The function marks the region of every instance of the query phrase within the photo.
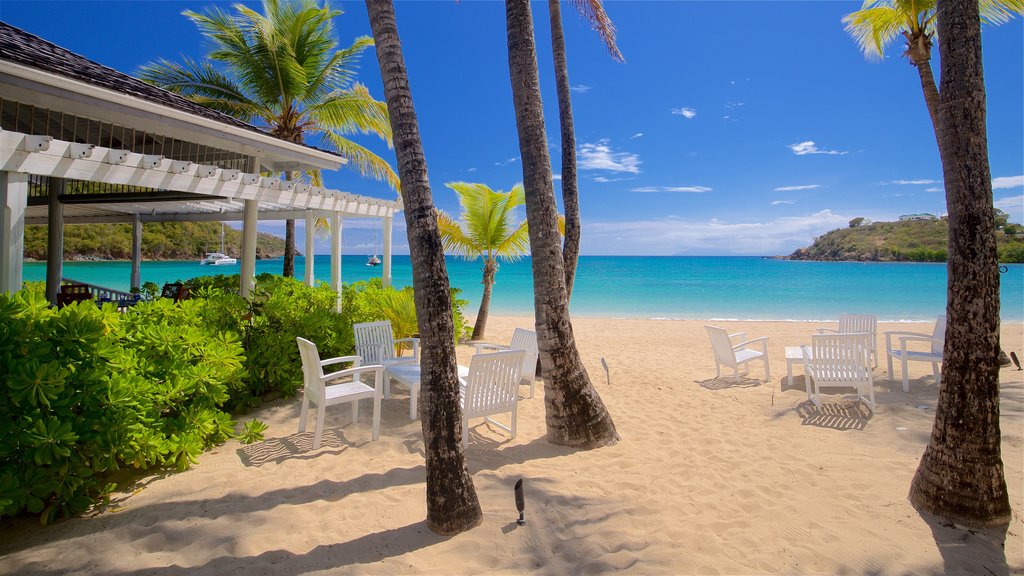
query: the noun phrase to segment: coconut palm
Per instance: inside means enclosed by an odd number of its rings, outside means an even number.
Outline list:
[[[567,298],[571,298],[578,258],[581,234],[578,194],[578,183],[576,167],[576,148],[565,45],[561,19],[560,0],[549,0],[549,15],[559,111],[561,142],[561,182],[563,205],[565,212],[565,238],[563,248],[563,261],[565,269]],[[578,12],[589,20],[601,36],[613,58],[619,61],[624,60],[616,45],[614,27],[604,10],[600,0],[572,0]]]
[[[467,465],[461,441],[461,413],[449,281],[428,178],[426,163],[391,0],[365,0],[375,42],[394,139],[402,188],[413,275],[414,297],[421,342],[420,361],[423,385],[421,426],[425,450],[427,517],[429,529],[440,534],[454,534],[474,527],[482,521],[482,512]]]
[[[970,527],[1002,526],[1010,522],[1011,512],[1001,457],[998,357],[999,311],[999,274],[997,270],[994,211],[986,132],[985,88],[982,67],[979,3],[975,0],[939,0],[937,8],[937,31],[944,40],[940,44],[941,84],[938,120],[940,147],[949,215],[947,325],[943,357],[943,382],[940,388],[932,434],[912,483],[909,499],[919,509]]]
[[[473,341],[484,338],[490,300],[499,258],[511,261],[517,260],[528,252],[529,244],[528,228],[525,220],[515,226],[511,220],[515,209],[524,204],[524,191],[521,184],[517,184],[508,192],[494,191],[484,184],[459,182],[450,182],[445,184],[457,193],[461,207],[461,223],[442,211],[438,210],[438,223],[445,252],[471,260],[481,257],[484,261],[483,276],[483,293],[472,335]]]
[[[215,6],[202,13],[187,10],[182,13],[193,21],[213,47],[204,62],[185,58],[181,64],[162,59],[142,67],[141,79],[248,122],[265,124],[273,135],[290,142],[303,143],[308,136],[319,137],[319,145],[336,152],[361,174],[385,181],[397,190],[398,178],[387,162],[346,137],[357,133],[377,135],[391,146],[391,132],[385,104],[374,99],[364,85],[355,82],[354,66],[362,52],[374,43],[369,37],[359,37],[350,47],[339,49],[331,20],[342,12],[331,9],[326,1],[322,7],[314,0],[263,0],[261,13],[241,4],[234,4],[235,14],[230,14]],[[287,220],[283,275],[294,276],[294,220]],[[322,185],[321,174],[317,171],[305,176],[315,185]]]
[[[906,41],[905,57],[917,68],[926,104],[937,139],[939,130],[938,119],[939,95],[930,65],[931,51],[936,34],[936,0],[865,0],[861,9],[842,18],[848,32],[868,58],[883,58],[885,49],[897,36],[902,35]],[[1007,22],[1016,14],[1024,13],[1024,0],[976,0],[982,23],[998,25]]]
[[[539,350],[545,384],[545,403],[548,440],[553,443],[583,448],[598,447],[615,443],[619,438],[611,418],[589,378],[576,348],[569,313],[557,212],[544,125],[530,0],[506,0],[506,18],[510,76],[523,169],[526,207],[533,269],[536,324]]]

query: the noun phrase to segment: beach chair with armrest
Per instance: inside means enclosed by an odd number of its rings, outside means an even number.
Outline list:
[[[821,328],[817,329],[819,334],[828,332],[841,334],[854,333],[865,333],[870,334],[871,353],[872,367],[877,366],[878,362],[877,354],[877,318],[875,315],[863,314],[842,314],[840,316],[837,329]]]
[[[518,388],[524,363],[523,358],[527,352],[523,350],[512,350],[473,355],[465,377],[460,377],[460,397],[462,404],[463,419],[462,424],[462,442],[464,448],[468,446],[468,424],[470,419],[483,417],[488,422],[510,433],[512,439],[516,439]],[[504,413],[511,413],[510,426],[505,426],[489,417]]]
[[[731,343],[734,338],[741,339],[746,338],[746,333],[742,332],[730,334],[723,328],[705,325],[711,341],[716,364],[716,378],[721,378],[721,365],[734,369],[734,379],[738,380],[740,375],[739,367],[744,366],[744,375],[749,372],[748,362],[755,360],[762,360],[764,367],[766,381],[770,380],[770,372],[767,348],[767,337],[761,337],[748,340],[743,340],[735,344]],[[760,344],[760,351],[750,346],[756,344]]]
[[[807,394],[820,410],[822,406],[820,398],[822,388],[851,387],[856,389],[859,400],[864,401],[874,413],[875,407],[872,370],[870,364],[870,343],[872,336],[869,332],[862,333],[830,334],[812,335],[812,346],[801,346],[805,361],[807,376]]]
[[[941,383],[941,372],[939,366],[943,359],[943,352],[946,324],[946,315],[939,315],[931,335],[921,333],[901,331],[885,331],[888,375],[890,380],[894,379],[893,366],[893,358],[899,359],[901,363],[903,392],[909,392],[909,383],[907,371],[907,361],[917,361],[928,362],[932,364],[934,380],[936,384]],[[910,349],[911,342],[916,344],[917,349]],[[924,347],[921,343],[927,344],[927,350],[919,350]]]
[[[474,343],[477,355],[488,351],[521,350],[525,352],[523,359],[523,367],[521,375],[521,383],[530,385],[529,399],[534,397],[534,387],[536,376],[536,367],[539,355],[536,332],[522,328],[516,328],[509,345],[503,345],[484,343]],[[461,372],[459,376],[466,376]]]
[[[368,364],[380,364],[386,367],[398,364],[411,363],[419,363],[419,338],[405,338],[395,339],[390,321],[383,321],[353,324],[356,353]],[[397,356],[396,346],[404,343],[409,343],[412,350],[412,357]],[[384,398],[390,398],[390,378],[386,377],[384,385]]]
[[[361,399],[373,399],[372,428],[372,441],[378,440],[380,428],[380,407],[384,376],[384,367],[380,365],[360,365],[361,361],[360,356],[346,356],[321,360],[315,343],[300,337],[296,337],[303,366],[304,385],[298,432],[305,432],[308,412],[311,403],[316,405],[317,411],[313,445],[313,450],[320,447],[324,424],[326,406],[351,402],[352,422],[358,422],[358,404]],[[353,362],[353,367],[325,374],[323,367],[346,362]],[[371,387],[361,381],[360,376],[365,373],[373,373],[375,386]]]

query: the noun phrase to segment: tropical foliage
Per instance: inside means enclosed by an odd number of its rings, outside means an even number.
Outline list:
[[[521,184],[515,185],[509,192],[495,191],[481,183],[450,182],[445,184],[457,193],[461,207],[460,222],[439,209],[436,217],[445,252],[471,260],[482,258],[484,263],[483,278],[484,290],[471,339],[478,340],[484,338],[491,294],[499,259],[514,261],[525,255],[529,248],[528,228],[525,219],[516,225],[512,219],[515,209],[524,204],[524,190]]]

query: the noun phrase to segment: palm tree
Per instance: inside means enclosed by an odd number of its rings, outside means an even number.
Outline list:
[[[422,432],[425,446],[426,466],[427,518],[430,529],[439,534],[454,534],[474,527],[482,522],[482,513],[461,444],[461,414],[450,291],[441,238],[435,214],[418,125],[391,0],[365,0],[373,34],[392,128],[402,187],[413,274],[414,296],[421,341],[421,366],[423,382],[422,409]]]
[[[912,483],[909,498],[917,508],[964,525],[980,528],[1008,524],[1011,512],[1001,457],[998,360],[999,308],[999,274],[997,268],[994,209],[987,146],[985,92],[982,64],[979,3],[975,0],[939,0],[937,31],[944,40],[940,44],[941,84],[938,121],[940,150],[949,213],[947,327],[943,358],[943,375],[932,433]]]
[[[936,0],[865,0],[861,9],[842,18],[848,32],[868,58],[883,58],[886,47],[899,35],[903,35],[906,41],[905,57],[917,68],[926,104],[937,139],[939,130],[938,117],[939,94],[930,65],[931,50],[936,33]],[[976,0],[983,23],[998,25],[1007,22],[1016,14],[1024,13],[1024,0]]]
[[[186,9],[182,14],[192,20],[213,46],[206,61],[199,62],[186,58],[182,64],[163,59],[142,67],[141,79],[248,122],[265,124],[273,135],[290,142],[303,143],[307,135],[319,136],[321,145],[341,155],[361,174],[385,181],[397,190],[398,178],[386,161],[345,137],[357,133],[377,135],[391,145],[391,133],[385,104],[372,98],[365,86],[354,82],[354,66],[362,52],[374,43],[370,38],[360,36],[349,48],[339,49],[331,20],[342,11],[331,10],[327,2],[321,8],[314,0],[262,0],[262,14],[241,4],[234,5],[237,14],[233,15],[213,6],[201,14]],[[286,239],[283,275],[294,276],[294,219],[286,221]],[[306,176],[315,185],[322,185],[321,174],[317,171]]]
[[[563,247],[563,261],[565,269],[567,298],[571,298],[580,247],[581,229],[578,195],[578,183],[576,167],[576,149],[565,45],[560,12],[560,0],[549,0],[549,14],[559,110],[561,142],[561,182],[563,205],[565,212],[565,239]],[[600,0],[572,0],[578,11],[589,20],[598,31],[614,59],[618,61],[624,60],[615,43],[614,27],[604,10]]]
[[[576,348],[570,318],[550,161],[546,141],[531,10],[529,0],[506,0],[506,17],[510,75],[523,168],[526,207],[531,250],[538,345],[545,384],[545,403],[548,438],[551,443],[584,448],[598,447],[615,443],[619,438],[611,418],[589,378]]]
[[[461,217],[462,225],[443,211],[438,211],[438,223],[445,251],[470,260],[480,257],[484,259],[483,278],[483,293],[472,335],[473,340],[483,339],[489,310],[489,305],[499,258],[515,261],[527,253],[529,246],[528,230],[526,220],[513,227],[511,219],[514,209],[524,204],[524,191],[521,184],[517,184],[508,192],[494,191],[484,184],[459,182],[451,182],[445,184],[457,193],[462,210]]]

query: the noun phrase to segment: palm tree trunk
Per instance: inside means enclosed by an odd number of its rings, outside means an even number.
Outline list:
[[[930,117],[937,142],[939,138],[939,92],[936,86],[933,72],[930,66],[932,43],[927,34],[922,30],[915,33],[905,32],[904,35],[907,40],[907,47],[906,54],[911,63],[918,71],[923,94],[928,112]]]
[[[557,214],[546,142],[531,10],[528,0],[506,0],[506,11],[510,74],[523,168],[526,208],[531,248],[538,344],[545,384],[545,402],[548,439],[551,443],[584,448],[590,448],[613,444],[619,439],[612,420],[590,380],[577,351],[569,315],[560,237],[557,226]]]
[[[414,296],[421,342],[422,397],[421,423],[426,459],[427,519],[430,530],[443,535],[454,534],[477,526],[482,520],[482,513],[461,445],[461,418],[450,286],[427,173],[427,168],[391,0],[365,0],[383,81],[398,164],[413,272]]]
[[[294,262],[296,249],[295,244],[295,221],[291,219],[286,220],[285,235],[285,246],[283,267],[282,276],[287,277],[294,277]]]
[[[549,0],[550,25],[559,110],[561,141],[561,183],[565,224],[565,235],[563,247],[563,261],[565,272],[567,298],[571,300],[574,278],[580,249],[581,227],[578,197],[574,126],[572,111],[570,86],[567,69],[567,61],[559,0]]]
[[[487,321],[489,313],[489,307],[495,275],[497,270],[497,264],[496,260],[489,258],[485,258],[485,262],[482,283],[484,287],[479,310],[476,319],[472,335],[472,340],[483,340]]]
[[[1008,524],[1011,513],[1001,458],[1001,445],[998,372],[999,286],[994,229],[994,211],[987,148],[985,94],[980,41],[980,23],[977,0],[940,0],[937,5],[941,74],[939,115],[940,145],[949,215],[947,325],[944,350],[943,375],[931,438],[912,482],[909,499],[919,509],[974,528]]]

